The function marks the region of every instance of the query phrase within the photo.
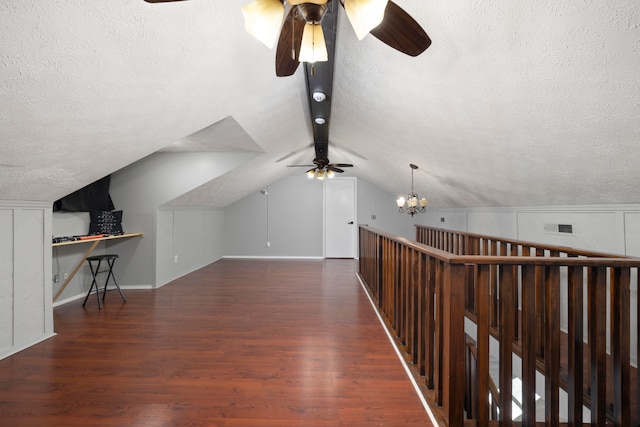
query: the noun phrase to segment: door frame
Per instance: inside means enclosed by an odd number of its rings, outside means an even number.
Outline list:
[[[358,194],[357,177],[335,177],[330,179],[333,181],[341,180],[345,181],[348,180],[353,182],[353,208],[354,216],[353,220],[354,224],[352,235],[353,243],[353,259],[359,259],[358,234],[358,223],[357,200]],[[327,186],[328,178],[323,183],[323,258],[327,258],[326,250],[327,228]]]

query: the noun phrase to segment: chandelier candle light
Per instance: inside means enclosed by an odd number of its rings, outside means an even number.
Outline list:
[[[406,199],[406,201],[404,197],[397,198],[397,204],[400,212],[402,213],[406,212],[412,216],[419,212],[424,214],[428,202],[426,198],[419,198],[417,194],[414,191],[414,184],[413,171],[418,169],[418,165],[410,164],[411,172],[411,190]]]

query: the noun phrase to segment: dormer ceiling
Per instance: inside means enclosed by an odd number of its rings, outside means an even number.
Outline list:
[[[435,207],[555,205],[640,202],[638,157],[640,142],[640,6],[636,0],[597,2],[589,0],[520,2],[396,0],[428,33],[433,43],[425,53],[414,58],[395,51],[369,35],[359,41],[345,17],[338,15],[328,143],[330,161],[355,164],[347,173],[369,181],[397,196],[407,193],[407,167],[410,162],[421,166],[415,177],[415,189]],[[189,151],[204,143],[210,151],[234,149],[234,137],[243,149],[265,153],[186,198],[187,203],[226,205],[286,175],[305,171],[285,165],[312,162],[314,137],[304,67],[299,67],[293,76],[279,79],[274,72],[274,53],[245,32],[240,8],[252,1],[228,2],[197,0],[152,4],[139,0],[120,0],[104,2],[5,0],[0,17],[0,200],[31,200],[52,201],[159,150],[176,150],[175,144],[187,144]],[[216,198],[216,189],[226,187],[225,198]]]

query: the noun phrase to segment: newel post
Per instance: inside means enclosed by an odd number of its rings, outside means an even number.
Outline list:
[[[442,403],[445,415],[448,419],[448,427],[462,427],[464,423],[464,416],[463,409],[464,405],[465,363],[464,309],[465,305],[464,296],[465,274],[467,270],[465,265],[457,265],[445,263],[442,292],[442,352]]]

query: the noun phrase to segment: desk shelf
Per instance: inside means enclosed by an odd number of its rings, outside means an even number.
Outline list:
[[[113,235],[109,236],[92,238],[81,240],[77,240],[54,243],[53,242],[52,247],[56,247],[81,244],[90,243],[91,244],[83,256],[66,279],[60,288],[53,297],[53,301],[55,302],[70,282],[86,260],[93,252],[100,242],[106,241],[136,237],[142,237],[145,233],[140,232],[138,233],[129,233],[118,235]]]

